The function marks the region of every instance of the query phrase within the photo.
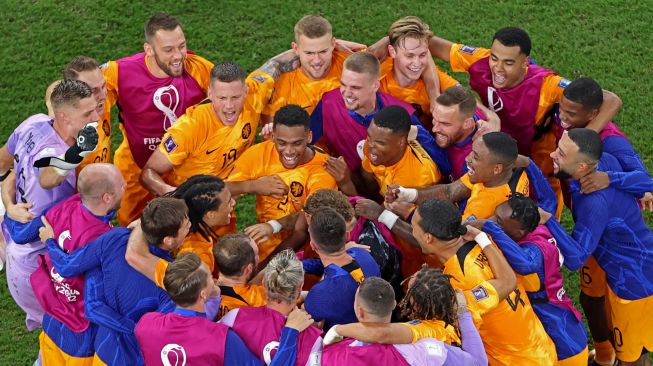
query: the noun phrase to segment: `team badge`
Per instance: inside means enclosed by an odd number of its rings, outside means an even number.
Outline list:
[[[244,139],[248,139],[250,136],[252,132],[251,124],[248,121],[243,127],[241,133],[241,137]]]
[[[168,153],[172,153],[177,147],[178,146],[171,135],[164,141],[164,146],[166,150]]]
[[[468,45],[464,45],[460,47],[460,51],[471,55],[475,53],[477,49],[476,47],[466,46]]]
[[[102,129],[106,137],[110,136],[111,132],[111,126],[109,122],[105,119],[102,124]]]
[[[263,77],[259,75],[255,75],[251,76],[253,79],[262,83],[266,81],[267,80]]]
[[[487,291],[484,287],[480,286],[479,286],[471,291],[474,297],[477,301],[480,301],[484,299],[489,297],[489,295]]]
[[[570,80],[566,79],[562,78],[564,79],[561,79],[558,85],[561,88],[566,88],[571,82]]]
[[[293,181],[290,186],[290,191],[294,197],[299,197],[303,195],[304,189],[303,185],[301,183],[294,181]]]

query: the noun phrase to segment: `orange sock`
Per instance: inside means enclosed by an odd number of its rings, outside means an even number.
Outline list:
[[[616,355],[612,345],[609,340],[601,342],[594,342],[595,352],[595,357],[594,359],[597,364],[604,366],[612,366],[614,363]]]

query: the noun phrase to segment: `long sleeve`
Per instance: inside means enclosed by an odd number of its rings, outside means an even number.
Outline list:
[[[17,244],[27,244],[39,240],[39,229],[43,224],[40,216],[35,218],[29,222],[24,224],[16,221],[12,219],[5,213],[4,220],[6,225],[9,230],[12,240]]]
[[[100,269],[95,269],[86,273],[85,282],[84,304],[85,308],[85,315],[88,320],[96,324],[107,327],[118,332],[129,334],[134,332],[135,322],[118,313],[112,308],[106,304],[103,283],[104,278]]]
[[[231,329],[228,329],[225,343],[224,366],[255,366],[264,365],[247,347],[239,336]]]
[[[46,246],[54,266],[58,273],[62,276],[67,278],[77,276],[94,268],[99,266],[101,262],[104,242],[107,235],[105,234],[69,254],[65,253],[58,245],[55,240],[51,238],[46,241]]]
[[[312,133],[312,138],[311,144],[315,144],[323,135],[323,124],[322,105],[322,101],[320,101],[315,108],[312,113],[310,119],[310,129]]]
[[[608,171],[607,173],[610,179],[610,187],[616,188],[641,198],[646,192],[653,192],[653,179],[645,172],[638,170],[629,172],[624,172]]]
[[[609,137],[604,140],[604,151],[606,151],[613,155],[619,162],[624,172],[639,171],[648,174],[647,170],[645,165],[628,140],[620,137]]]
[[[299,332],[293,328],[285,327],[282,330],[279,347],[270,365],[271,366],[279,366],[286,365],[290,366],[295,364],[297,356],[298,340]]]
[[[433,137],[422,125],[415,115],[411,115],[411,123],[417,127],[418,133],[416,139],[437,165],[442,175],[446,177],[451,174],[451,165],[446,150],[439,147]]]
[[[516,243],[504,232],[500,226],[492,221],[486,221],[481,230],[491,235],[494,241],[502,251],[506,259],[513,269],[513,270],[521,275],[525,275],[538,272],[543,262],[543,257],[541,252],[530,246],[523,247]]]
[[[318,276],[322,276],[324,271],[324,267],[320,259],[310,258],[302,260],[303,268],[306,273]]]
[[[560,249],[565,259],[564,263],[566,267],[573,271],[578,270],[592,253],[594,252],[607,225],[609,206],[605,199],[602,195],[594,193],[590,197],[586,197],[580,202],[574,201],[574,215],[576,222],[571,236],[569,236],[559,223],[552,219],[548,220],[547,226],[557,241]]]
[[[462,349],[445,344],[445,348],[447,348],[447,358],[443,364],[444,366],[465,365],[473,365],[484,366],[488,364],[488,361],[482,340],[472,320],[471,314],[467,312],[459,315],[459,325],[461,333]]]
[[[555,213],[557,210],[557,197],[550,184],[541,171],[530,158],[530,163],[526,170],[528,176],[537,196],[538,206],[550,213]]]

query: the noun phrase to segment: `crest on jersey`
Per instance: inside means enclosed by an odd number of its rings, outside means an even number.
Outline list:
[[[104,119],[102,123],[102,129],[104,133],[107,137],[111,135],[111,126],[110,122],[106,119]]]
[[[241,131],[241,136],[243,139],[247,139],[251,136],[252,130],[251,125],[248,121],[243,127]]]
[[[172,153],[177,147],[178,146],[171,135],[167,137],[164,142],[164,146],[166,150],[168,153]]]
[[[470,55],[475,53],[477,49],[476,47],[466,46],[468,45],[464,45],[460,47],[460,51],[465,53],[470,54]]]
[[[293,181],[290,186],[290,191],[294,197],[298,197],[302,196],[304,191],[304,187],[301,183],[294,181]]]
[[[571,82],[570,80],[562,78],[559,83],[558,86],[561,88],[566,88]]]
[[[489,295],[487,291],[484,287],[480,286],[478,286],[478,287],[472,290],[472,294],[477,301],[479,301],[489,297]]]

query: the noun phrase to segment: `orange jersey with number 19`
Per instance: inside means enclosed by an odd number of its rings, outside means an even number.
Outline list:
[[[467,242],[461,247],[456,254],[444,263],[444,273],[453,276],[455,280],[451,281],[453,287],[465,291],[470,291],[472,296],[467,296],[470,310],[474,316],[474,320],[485,346],[490,365],[554,365],[558,362],[555,347],[532,308],[523,286],[518,282],[518,288],[497,304],[497,294],[486,282],[494,277],[486,256],[475,242]]]
[[[262,111],[271,93],[274,81],[272,77],[262,72],[253,72],[246,80],[248,91],[243,109],[236,123],[232,126],[226,126],[219,120],[209,99],[187,109],[185,114],[179,118],[175,124],[170,127],[159,145],[159,151],[164,154],[174,166],[173,171],[169,176],[168,183],[174,186],[178,186],[193,175],[202,174],[214,175],[224,179],[229,175],[237,158],[242,155],[245,150],[253,144]]]

